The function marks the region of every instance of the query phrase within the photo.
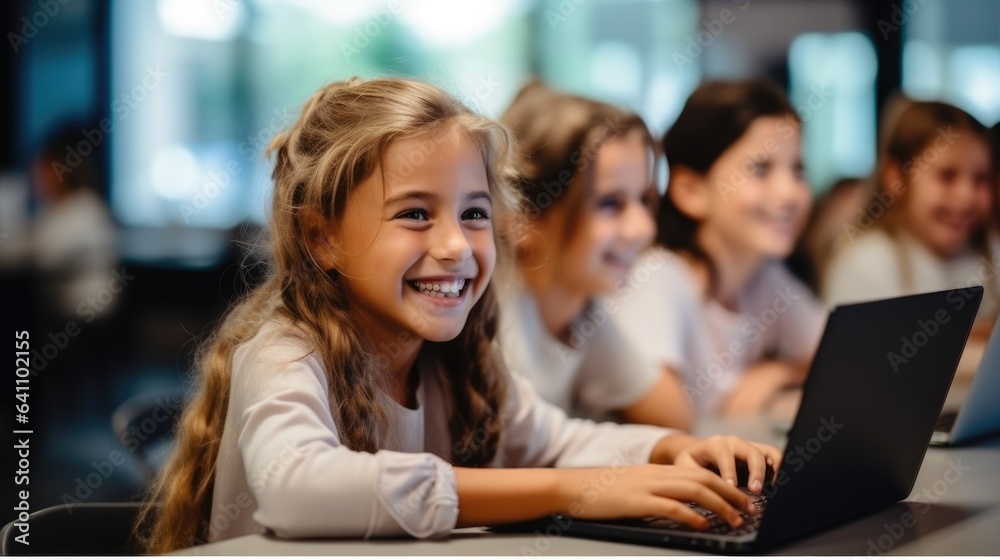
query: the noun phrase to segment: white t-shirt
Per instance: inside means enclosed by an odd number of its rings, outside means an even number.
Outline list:
[[[300,331],[277,319],[267,322],[253,338],[238,347],[234,354],[230,398],[216,469],[209,533],[210,542],[270,530],[280,537],[366,537],[389,536],[442,537],[455,528],[459,506],[451,455],[451,442],[442,393],[436,381],[436,363],[422,355],[417,364],[420,375],[416,410],[407,409],[383,394],[392,438],[386,448],[373,454],[353,451],[341,445],[331,411],[326,374],[320,361]],[[647,463],[655,444],[673,431],[650,426],[625,426],[567,418],[563,412],[538,398],[528,382],[512,374],[500,420],[504,426],[494,467],[575,467]]]
[[[658,369],[641,359],[609,317],[615,310],[613,302],[600,299],[594,300],[578,321],[570,327],[571,336],[568,345],[554,337],[545,326],[534,297],[518,279],[504,285],[499,294],[501,310],[500,317],[499,344],[508,368],[528,380],[544,399],[566,411],[570,416],[601,420],[609,419],[612,413],[636,402],[654,386],[660,374]]]
[[[942,258],[904,232],[894,238],[882,229],[872,229],[857,237],[853,243],[844,246],[834,255],[827,269],[823,283],[823,298],[829,306],[980,285],[986,286],[978,317],[993,317],[1000,307],[1000,302],[996,302],[999,256],[992,253],[992,262],[977,251],[967,250],[948,259]],[[910,287],[906,290],[900,260],[900,250],[905,256],[910,268]]]
[[[684,391],[697,417],[714,415],[723,401],[737,385],[746,368],[764,359],[810,360],[817,347],[825,324],[826,312],[807,287],[792,276],[779,262],[768,262],[748,281],[738,299],[738,311],[731,311],[715,300],[704,297],[687,263],[678,255],[657,246],[647,251],[632,269],[628,279],[616,288],[615,300],[622,308],[613,318],[622,331],[647,359],[660,368],[667,367],[678,374]]]

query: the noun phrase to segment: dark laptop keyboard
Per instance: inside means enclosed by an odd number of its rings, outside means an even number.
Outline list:
[[[952,411],[942,413],[938,420],[934,428],[936,432],[950,432],[954,425],[954,423],[957,417],[957,412]]]
[[[693,509],[707,518],[710,524],[710,528],[703,531],[696,530],[684,524],[669,519],[657,518],[645,520],[644,526],[652,528],[681,531],[688,531],[696,533],[703,533],[732,536],[739,536],[756,531],[759,527],[767,501],[766,495],[750,495],[759,511],[755,514],[741,513],[745,524],[736,528],[731,527],[726,520],[715,513],[694,504],[689,504]]]

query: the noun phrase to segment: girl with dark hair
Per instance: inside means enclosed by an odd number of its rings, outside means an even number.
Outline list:
[[[809,212],[812,197],[803,176],[798,118],[782,92],[768,81],[708,82],[691,94],[677,120],[662,140],[669,169],[668,188],[658,210],[656,246],[649,252],[664,264],[653,270],[637,270],[616,296],[622,311],[614,317],[633,344],[668,375],[677,379],[688,416],[760,413],[785,389],[802,383],[823,327],[824,311],[805,286],[795,279],[780,262],[791,253]]]

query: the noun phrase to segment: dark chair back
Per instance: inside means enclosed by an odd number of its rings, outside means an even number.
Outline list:
[[[2,529],[0,544],[2,554],[7,556],[18,555],[138,555],[140,551],[133,535],[133,527],[143,503],[84,503],[58,505],[31,513],[28,518],[27,546],[16,539],[25,533],[14,520]]]

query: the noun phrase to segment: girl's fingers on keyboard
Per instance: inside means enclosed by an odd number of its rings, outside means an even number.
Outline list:
[[[730,488],[740,494],[739,498],[735,500],[737,507],[713,488],[697,480],[691,479],[687,480],[673,480],[661,489],[657,493],[665,497],[684,502],[693,502],[701,507],[714,512],[733,527],[737,527],[743,524],[743,519],[737,506],[742,508],[745,497],[738,490]],[[721,487],[729,487],[723,481]]]
[[[766,473],[767,466],[765,453],[756,446],[744,440],[734,443],[735,451],[736,456],[742,456],[743,460],[747,463],[748,471],[748,487],[751,492],[758,493],[763,489],[763,484]]]
[[[646,506],[654,517],[660,517],[676,521],[696,530],[708,530],[710,527],[710,523],[705,517],[694,510],[686,503],[670,498],[659,496],[650,496]]]
[[[765,454],[767,466],[769,466],[772,470],[772,483],[776,482],[778,472],[780,468],[783,458],[783,452],[776,447],[772,445],[755,442],[749,442],[759,449]]]

